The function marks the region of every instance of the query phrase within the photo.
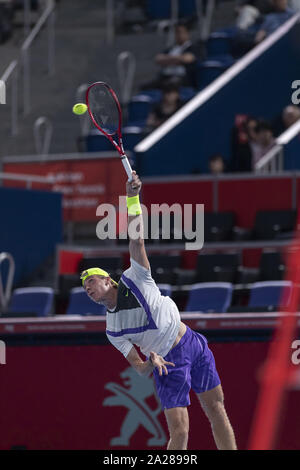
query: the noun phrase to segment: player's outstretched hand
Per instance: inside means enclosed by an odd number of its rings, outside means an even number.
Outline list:
[[[154,368],[157,368],[159,372],[159,375],[162,376],[163,374],[168,375],[168,370],[166,366],[167,365],[171,365],[169,366],[175,367],[175,364],[170,362],[165,361],[162,357],[154,352],[150,352],[150,356],[152,364],[153,364]]]
[[[135,171],[133,171],[132,174],[132,178],[131,182],[128,182],[127,180],[126,186],[127,196],[130,197],[136,196],[139,194],[142,184],[142,183]]]

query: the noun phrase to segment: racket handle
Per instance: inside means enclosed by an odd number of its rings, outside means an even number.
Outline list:
[[[124,153],[121,157],[122,159],[122,163],[126,172],[128,177],[128,178],[129,183],[132,179],[132,169],[127,157]]]

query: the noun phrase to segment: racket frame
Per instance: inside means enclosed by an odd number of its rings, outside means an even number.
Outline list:
[[[122,136],[122,112],[120,104],[116,94],[112,88],[106,83],[101,81],[97,81],[99,82],[95,82],[88,87],[86,91],[86,102],[88,109],[89,114],[92,121],[95,126],[102,134],[106,136],[115,148],[121,157],[122,163],[127,174],[129,182],[132,180],[132,169],[124,150]],[[118,127],[116,131],[111,134],[102,129],[96,121],[90,108],[89,97],[89,93],[92,88],[100,85],[106,87],[106,88],[113,98],[117,107],[118,111],[119,118]],[[119,143],[116,142],[113,137],[117,134]]]

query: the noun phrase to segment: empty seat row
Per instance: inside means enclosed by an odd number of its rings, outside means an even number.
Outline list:
[[[215,312],[222,313],[227,312],[232,302],[233,285],[230,283],[200,283],[190,286],[185,311],[190,312]],[[13,293],[9,310],[5,315],[6,317],[21,316],[38,316],[40,317],[52,315],[53,311],[54,290],[52,288],[34,287],[36,288],[26,288],[16,289]],[[271,281],[269,282],[258,282],[253,284],[250,289],[250,298],[247,306],[249,310],[259,307],[267,310],[273,307],[285,306],[288,304],[292,290],[292,283],[289,281]],[[66,312],[67,315],[105,315],[106,311],[105,307],[92,301],[87,295],[82,287],[76,287],[70,290],[69,302]],[[157,285],[163,295],[172,297],[173,288],[167,284]]]
[[[199,283],[189,287],[188,296],[185,308],[185,312],[222,313],[227,312],[230,307],[232,301],[233,285],[230,283]],[[250,289],[250,295],[247,307],[248,310],[259,308],[267,310],[285,306],[288,304],[292,290],[292,282],[288,281],[272,281],[268,282],[258,282],[253,284]],[[69,303],[66,314],[71,315],[104,315],[106,312],[105,307],[97,304],[89,299],[82,287],[78,287],[71,290]],[[173,287],[167,284],[158,284],[162,295],[172,297]],[[238,311],[239,307],[235,309]]]

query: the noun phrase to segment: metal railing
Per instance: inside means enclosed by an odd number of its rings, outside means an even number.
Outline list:
[[[136,61],[135,57],[133,53],[129,51],[123,51],[118,55],[117,62],[117,70],[119,82],[120,90],[120,96],[122,105],[125,106],[128,104],[131,98],[132,94],[134,80],[136,69]]]
[[[36,119],[33,130],[36,150],[37,154],[41,155],[43,161],[49,153],[50,146],[53,133],[53,125],[49,118],[41,116]],[[42,127],[44,127],[44,137],[43,139],[42,132]]]
[[[256,163],[255,168],[256,173],[263,173],[280,172],[284,170],[284,147],[296,137],[300,132],[300,120],[298,120],[281,135],[277,138],[274,147]]]
[[[88,113],[86,113],[80,116],[79,115],[79,120],[81,132],[81,136],[86,136],[89,132],[92,123]],[[81,103],[79,102],[85,103],[85,95],[87,90],[89,86],[90,85],[85,83],[80,85],[77,89],[76,94],[76,103]]]
[[[11,124],[11,135],[14,136],[18,134],[18,60],[13,60],[9,65],[4,73],[0,79],[5,85],[7,91],[7,86],[10,81],[11,89],[11,106],[10,104],[11,112],[11,118],[10,116]]]
[[[55,4],[54,0],[46,0],[46,7],[40,18],[30,33],[30,4],[30,0],[26,0],[24,4],[24,34],[29,33],[22,46],[20,54],[20,58],[12,61],[7,68],[0,79],[4,82],[6,87],[11,85],[11,101],[10,105],[11,113],[11,135],[14,136],[18,134],[19,98],[19,83],[21,64],[23,69],[23,99],[23,111],[25,115],[29,113],[30,109],[31,93],[31,78],[30,55],[30,50],[32,43],[46,22],[48,27],[48,70],[50,75],[55,72],[55,32],[54,28],[55,20]]]
[[[21,48],[21,58],[23,69],[23,109],[25,116],[30,112],[31,94],[31,72],[30,49],[33,42],[44,25],[47,24],[48,32],[48,72],[50,75],[54,74],[55,70],[55,4],[54,0],[47,0],[47,5],[40,18],[24,42]]]
[[[15,272],[15,262],[13,256],[9,253],[3,251],[0,255],[0,306],[2,311],[6,310],[10,300],[13,285],[13,281]],[[9,264],[6,286],[4,287],[2,276],[1,267],[2,263],[7,260]]]
[[[2,180],[6,180],[19,181],[26,183],[26,187],[27,189],[31,189],[32,187],[32,183],[53,184],[54,184],[55,180],[56,179],[52,176],[44,177],[43,176],[31,175],[20,174],[4,172],[0,172],[0,181],[2,185]]]

